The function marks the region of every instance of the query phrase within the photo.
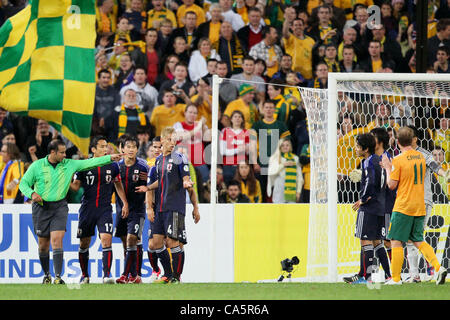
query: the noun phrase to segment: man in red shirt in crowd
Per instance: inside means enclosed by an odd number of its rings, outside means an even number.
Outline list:
[[[205,118],[203,117],[198,121],[196,121],[198,115],[198,111],[196,106],[192,104],[187,104],[185,111],[185,121],[175,123],[173,127],[175,128],[177,135],[178,143],[187,148],[188,152],[188,159],[196,169],[200,171],[202,178],[202,183],[207,182],[209,178],[209,169],[204,158],[204,146],[203,142],[211,142],[211,130],[207,127]]]

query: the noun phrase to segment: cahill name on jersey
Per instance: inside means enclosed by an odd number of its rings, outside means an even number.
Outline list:
[[[390,178],[399,182],[397,191],[397,195],[393,211],[412,216],[422,216],[426,214],[425,208],[424,191],[424,181],[426,165],[425,159],[419,151],[413,150],[408,150],[395,157],[392,162],[393,167]]]

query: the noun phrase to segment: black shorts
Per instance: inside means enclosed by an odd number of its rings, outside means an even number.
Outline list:
[[[113,237],[121,237],[129,235],[127,234],[135,235],[138,239],[142,240],[142,233],[144,225],[145,219],[145,215],[141,214],[129,213],[127,218],[123,219],[120,214],[116,214],[116,224],[114,228]]]
[[[102,211],[102,210],[98,208],[93,208],[89,209],[84,209],[79,211],[79,221],[77,234],[77,238],[81,238],[90,237],[95,235],[95,227],[97,227],[99,234],[104,233],[108,234],[112,234],[113,230],[113,223],[112,212],[110,209]]]
[[[380,240],[384,238],[381,236],[387,232],[385,228],[385,216],[379,216],[371,214],[366,214],[362,211],[359,211],[357,217],[356,225],[355,230],[355,236],[362,240]]]
[[[49,238],[51,232],[56,231],[66,231],[66,227],[68,215],[68,211],[69,211],[66,199],[54,202],[48,202],[44,201],[43,206],[35,202],[32,203],[32,218],[34,230],[35,234],[39,237],[45,238]]]
[[[115,224],[113,234],[114,237],[122,237],[127,236],[127,224],[128,218],[123,218],[122,219],[121,214],[117,213],[115,219]]]
[[[165,212],[157,212],[155,215],[155,220],[151,225],[151,229],[149,232],[150,235],[158,234],[163,235],[172,239],[177,240],[184,244],[187,244],[187,241],[185,225],[185,215],[181,213],[174,211],[167,211]]]

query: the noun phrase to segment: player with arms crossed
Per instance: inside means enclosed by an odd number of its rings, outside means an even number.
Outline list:
[[[127,245],[124,270],[120,278],[115,281],[118,283],[142,283],[140,272],[142,257],[142,245],[138,251],[138,242],[142,241],[142,234],[145,218],[145,194],[134,192],[137,187],[146,185],[149,168],[145,160],[137,157],[139,142],[137,138],[133,136],[126,136],[122,142],[123,144],[122,152],[124,153],[124,158],[119,162],[120,174],[129,208],[129,213],[127,219],[122,219],[121,215],[116,215],[116,225],[115,236],[119,237],[126,233]],[[119,205],[123,208],[123,203]]]
[[[77,172],[71,185],[71,189],[77,192],[81,186],[84,190],[79,211],[79,220],[77,236],[80,240],[79,255],[79,260],[82,273],[80,283],[85,284],[89,283],[89,273],[88,269],[89,257],[89,246],[91,241],[91,237],[95,235],[95,227],[97,227],[101,241],[102,247],[103,283],[114,283],[114,279],[111,277],[112,251],[112,242],[113,222],[111,201],[114,187],[124,205],[122,209],[122,217],[126,218],[128,215],[128,205],[120,178],[120,172],[118,163],[114,162],[106,165],[101,166],[85,171]],[[108,146],[106,138],[102,136],[96,136],[91,140],[90,149],[95,159],[106,155]]]
[[[147,189],[148,191],[157,186],[156,196],[159,198],[156,202],[156,213],[150,203],[147,206],[147,213],[152,225],[151,232],[153,236],[154,245],[158,256],[164,269],[164,275],[154,283],[166,283],[179,281],[184,262],[184,251],[180,248],[180,243],[184,245],[187,243],[185,224],[186,196],[186,190],[187,188],[193,207],[193,218],[195,223],[199,223],[200,217],[197,200],[189,174],[189,165],[187,160],[184,155],[173,151],[177,141],[175,129],[171,127],[166,127],[161,132],[162,153],[156,160],[156,182],[152,183]]]
[[[447,274],[447,270],[441,266],[431,246],[423,240],[425,213],[424,177],[426,162],[422,154],[412,148],[414,133],[412,129],[407,127],[403,127],[398,130],[398,144],[401,151],[401,155],[395,156],[391,162],[385,154],[382,158],[382,165],[387,174],[387,185],[392,190],[397,189],[397,195],[394,206],[388,236],[391,240],[392,252],[392,279],[385,283],[389,285],[402,285],[401,272],[404,259],[403,244],[411,240],[416,248],[422,253],[427,261],[434,267],[437,272],[436,285],[444,284]]]
[[[432,153],[418,146],[418,132],[416,126],[409,125],[408,127],[413,130],[414,135],[411,147],[420,152],[424,156],[426,164],[424,179],[424,186],[426,215],[424,221],[424,228],[425,230],[432,211],[433,205],[432,174],[435,173],[446,178],[448,173],[434,160]],[[419,252],[411,240],[406,243],[407,255],[407,259],[409,267],[410,277],[405,280],[405,282],[411,282],[415,283],[422,282],[419,273],[419,261],[420,257]],[[430,277],[430,281],[434,272],[433,267],[427,263],[427,273]]]
[[[374,248],[381,244],[382,232],[384,225],[385,199],[384,185],[385,183],[380,163],[380,157],[375,152],[376,141],[374,136],[368,132],[357,136],[356,141],[356,152],[358,156],[363,158],[361,165],[362,169],[360,199],[352,205],[352,209],[358,212],[355,231],[355,236],[360,239],[361,244],[360,261],[360,270],[358,274],[352,277],[344,278],[344,281],[352,284],[365,283],[372,280],[370,275],[374,269],[373,267]]]

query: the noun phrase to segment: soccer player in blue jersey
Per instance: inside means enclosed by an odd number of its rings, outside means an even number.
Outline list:
[[[357,136],[356,141],[356,152],[358,156],[363,158],[361,165],[362,171],[361,182],[360,199],[352,205],[352,209],[358,212],[355,231],[355,236],[360,239],[361,246],[360,261],[360,271],[357,275],[348,278],[344,278],[344,281],[354,284],[361,283],[365,283],[371,280],[371,273],[373,269],[374,246],[381,242],[382,236],[382,230],[384,226],[385,200],[385,182],[383,179],[382,169],[380,165],[381,159],[375,152],[376,141],[374,136],[368,132]]]
[[[95,227],[97,227],[102,246],[103,283],[114,283],[114,279],[111,277],[112,251],[112,238],[113,224],[111,200],[114,187],[124,204],[121,215],[125,218],[128,214],[128,205],[122,185],[120,181],[119,168],[118,163],[114,162],[110,164],[85,171],[77,172],[74,177],[71,187],[74,191],[78,191],[81,186],[84,191],[79,212],[79,220],[77,236],[80,240],[79,255],[79,261],[82,273],[80,283],[85,284],[89,283],[89,273],[88,269],[89,255],[89,246],[91,241],[91,237],[95,234]],[[107,155],[107,141],[105,137],[101,136],[96,136],[91,140],[90,149],[94,157],[101,157]]]
[[[137,187],[146,185],[149,168],[146,161],[136,156],[139,148],[139,142],[137,138],[133,136],[126,136],[122,142],[124,147],[120,150],[124,153],[124,158],[119,163],[121,180],[123,185],[129,208],[129,214],[125,221],[120,215],[116,215],[116,223],[115,236],[121,237],[126,232],[126,246],[125,265],[124,270],[120,278],[115,281],[118,283],[142,283],[140,272],[142,261],[142,234],[145,218],[145,194],[135,192]],[[120,199],[116,199],[121,207]]]
[[[161,277],[161,271],[158,264],[159,259],[158,258],[154,244],[152,232],[152,222],[149,220],[150,227],[149,228],[148,251],[147,251],[150,264],[152,268],[152,274],[150,277],[150,282],[157,280]],[[159,136],[153,138],[151,146],[148,148],[151,148],[151,153],[155,156],[147,161],[150,167],[148,184],[151,184],[157,181],[156,174],[156,169],[155,165],[156,159],[161,153],[161,141]],[[147,206],[153,206],[154,211],[158,203],[154,200],[158,200],[159,197],[155,196],[156,190],[150,190],[146,195],[146,200]]]
[[[156,207],[156,212],[151,205],[147,206],[148,217],[152,224],[152,230],[153,240],[157,255],[160,260],[164,270],[164,275],[158,280],[153,282],[165,283],[178,281],[184,265],[184,252],[181,246],[187,243],[185,224],[186,196],[186,189],[187,189],[194,208],[193,213],[193,218],[195,223],[199,223],[200,217],[196,195],[192,187],[192,182],[189,175],[189,165],[185,156],[173,150],[177,141],[175,130],[171,127],[167,127],[162,130],[161,136],[162,150],[162,154],[157,157],[155,165],[156,173],[153,179],[157,185],[157,190],[155,194],[158,199],[155,201]],[[152,176],[149,182],[152,182]]]
[[[391,256],[390,252],[391,248],[390,242],[387,235],[389,229],[390,221],[396,197],[396,190],[391,190],[385,184],[385,203],[384,226],[382,229],[382,241],[375,241],[374,248],[374,254],[379,260],[385,272],[386,281],[389,281],[391,277],[389,260]],[[375,152],[380,158],[385,154],[390,159],[392,159],[392,155],[388,152],[390,135],[384,127],[378,127],[371,130],[370,132],[375,138],[376,143]],[[386,181],[386,170],[382,168],[383,181]]]

